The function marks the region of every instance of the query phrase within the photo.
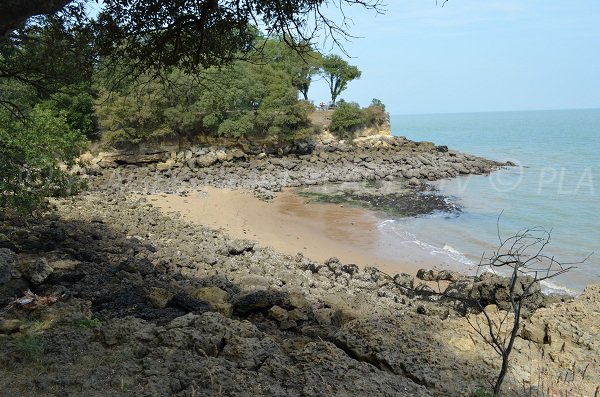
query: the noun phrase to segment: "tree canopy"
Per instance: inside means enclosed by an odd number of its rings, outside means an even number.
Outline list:
[[[360,78],[362,72],[355,66],[351,65],[340,56],[333,54],[324,57],[322,61],[322,74],[329,85],[332,103],[335,104],[338,97],[347,87],[348,83],[353,80]]]
[[[187,71],[202,67],[226,64],[238,59],[251,51],[255,42],[256,26],[260,26],[267,37],[280,36],[291,43],[310,43],[319,35],[324,35],[337,42],[348,35],[346,20],[336,21],[326,16],[328,7],[359,6],[369,10],[381,11],[381,0],[234,0],[230,1],[208,0],[148,0],[143,2],[124,0],[103,0],[97,20],[92,24],[98,33],[97,46],[103,56],[108,57],[127,58],[139,70],[177,66]],[[0,4],[0,36],[8,36],[36,15],[52,15],[65,12],[75,4],[75,0],[6,0]]]

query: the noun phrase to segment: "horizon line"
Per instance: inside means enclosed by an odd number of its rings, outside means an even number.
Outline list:
[[[439,115],[447,115],[470,114],[493,113],[505,113],[528,112],[538,112],[561,111],[566,111],[589,110],[600,110],[600,106],[596,107],[568,108],[559,108],[537,109],[529,109],[507,110],[491,110],[473,111],[439,112],[433,112],[429,113],[425,112],[413,113],[395,113],[389,112],[391,116],[416,116]]]

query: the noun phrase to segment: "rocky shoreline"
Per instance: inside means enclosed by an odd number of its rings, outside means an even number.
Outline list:
[[[475,280],[455,273],[422,271],[417,279],[408,274],[388,275],[375,268],[360,268],[332,258],[322,263],[300,256],[288,256],[246,240],[235,240],[217,231],[161,213],[143,198],[121,193],[159,191],[185,192],[201,184],[245,188],[265,199],[284,186],[346,180],[399,178],[427,180],[465,173],[486,173],[503,164],[451,152],[428,144],[406,143],[385,147],[371,142],[372,149],[357,146],[345,151],[327,151],[281,156],[258,153],[237,161],[224,159],[200,168],[198,158],[211,152],[171,161],[162,154],[151,161],[91,160],[88,170],[92,191],[70,200],[56,201],[56,213],[29,223],[7,215],[0,220],[0,395],[173,395],[364,396],[464,396],[493,380],[499,365],[498,357],[467,323],[455,301],[440,298],[433,290],[441,279],[451,292],[475,284],[482,300],[502,314],[506,293],[506,280],[489,274]],[[540,390],[550,386],[555,393],[592,396],[600,378],[600,325],[600,285],[594,285],[576,299],[547,298],[538,291],[528,302],[527,319],[515,345],[512,370],[507,381],[507,396],[525,387]],[[473,311],[471,321],[481,320],[482,315]],[[24,295],[27,288],[37,295]],[[149,178],[160,181],[149,186]]]
[[[90,155],[86,159],[88,166],[77,171],[84,175],[89,175],[92,188],[111,193],[135,192],[150,193],[166,192],[183,193],[204,186],[249,190],[261,198],[270,199],[283,188],[315,185],[329,183],[404,179],[415,186],[423,182],[470,174],[487,174],[500,167],[514,165],[510,163],[498,162],[450,150],[444,146],[436,146],[430,142],[414,142],[402,137],[377,135],[358,139],[351,143],[343,141],[321,141],[317,144],[298,144],[285,150],[245,151],[239,148],[211,147],[195,147],[180,151],[157,151],[145,154],[127,153],[101,153],[95,157]]]

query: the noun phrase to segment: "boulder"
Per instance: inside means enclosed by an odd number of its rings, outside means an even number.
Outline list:
[[[27,265],[24,272],[25,277],[34,285],[38,285],[44,282],[44,281],[54,270],[48,263],[46,259],[42,257]]]
[[[198,156],[195,160],[196,164],[201,167],[208,167],[218,162],[218,158],[216,154],[212,152],[209,153],[204,155]]]
[[[17,268],[17,257],[15,253],[11,250],[7,248],[0,248],[0,284],[6,283],[14,278],[19,278],[21,275]]]
[[[153,307],[157,309],[161,309],[165,308],[170,300],[174,294],[170,292],[165,289],[157,287],[151,287],[146,295],[146,299]]]
[[[275,291],[268,291],[260,290],[236,297],[233,302],[233,314],[240,317],[245,317],[253,313],[267,311],[272,307],[276,305],[279,306],[285,306],[285,297],[283,293]]]

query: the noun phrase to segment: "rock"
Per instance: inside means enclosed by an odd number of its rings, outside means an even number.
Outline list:
[[[189,295],[197,299],[203,300],[212,303],[223,303],[229,301],[230,297],[229,293],[217,287],[212,286],[210,287],[206,287],[194,289],[186,289]]]
[[[416,277],[419,279],[425,281],[436,281],[437,279],[437,272],[431,269],[418,269]]]
[[[279,322],[282,322],[288,320],[288,311],[276,305],[272,307],[271,307],[268,312],[269,316],[270,317]]]
[[[18,278],[16,279],[12,279],[5,283],[0,283],[0,308],[8,304],[13,300],[18,297],[22,296],[30,288],[30,284],[26,280],[22,278]]]
[[[288,312],[288,317],[290,320],[298,322],[299,321],[305,321],[309,320],[307,314],[302,311],[298,309],[294,309]]]
[[[21,275],[17,268],[17,257],[15,253],[11,250],[7,248],[0,248],[0,284],[6,283],[14,278],[19,278]]]
[[[26,277],[32,284],[37,285],[41,284],[54,270],[48,263],[46,259],[42,257],[38,258],[27,266],[24,272]]]
[[[232,308],[231,304],[229,302],[230,297],[228,292],[224,291],[218,287],[205,287],[189,291],[189,295],[192,297],[202,301],[208,302],[212,307],[215,310],[227,317],[231,316]]]
[[[261,290],[249,293],[248,293],[235,298],[233,302],[233,314],[240,317],[245,317],[252,313],[266,311],[275,305],[281,306],[285,306],[285,299],[284,294],[276,291],[266,291]]]
[[[189,169],[194,170],[198,164],[196,158],[191,158],[187,160],[186,161],[186,165],[187,165]]]
[[[335,312],[335,310],[330,308],[324,308],[322,309],[318,309],[314,311],[315,319],[319,325],[327,326],[332,325],[332,320],[334,316]]]
[[[219,161],[215,153],[211,152],[210,153],[203,155],[200,156],[195,159],[196,164],[200,166],[201,167],[209,167]]]
[[[60,259],[58,260],[54,260],[50,262],[49,261],[50,268],[51,267],[56,271],[66,271],[73,270],[80,266],[81,262],[80,261],[65,259]]]
[[[240,255],[246,252],[252,252],[256,243],[252,241],[248,240],[233,240],[227,242],[224,251],[224,255]]]
[[[21,320],[17,319],[6,319],[0,318],[0,334],[9,334],[14,333],[19,331],[21,326],[23,323]]]
[[[544,344],[551,344],[551,339],[548,333],[548,325],[542,326],[538,324],[533,324],[530,320],[524,324],[520,334],[523,339],[528,340],[541,345]]]
[[[409,185],[412,186],[418,186],[420,185],[420,181],[415,177],[411,177],[408,182]]]
[[[237,284],[242,288],[247,290],[254,289],[262,289],[267,290],[271,285],[271,281],[265,277],[258,275],[248,274],[250,275],[243,275],[236,279]]]
[[[297,323],[295,321],[291,320],[285,320],[280,323],[280,329],[285,330],[291,329],[297,327]]]
[[[438,273],[436,278],[437,280],[441,280],[455,282],[465,277],[463,275],[457,272],[455,272],[447,270],[443,270]]]
[[[394,283],[400,287],[403,293],[407,293],[414,288],[414,277],[411,275],[406,273],[403,273],[395,275],[393,279]]]
[[[436,293],[435,292],[429,285],[422,283],[418,285],[417,285],[414,290],[417,295],[420,295],[424,297],[428,297],[432,296]]]
[[[174,159],[168,159],[168,160],[164,162],[160,162],[156,164],[156,170],[159,171],[166,171],[175,168],[176,164],[177,164]]]
[[[151,287],[148,292],[146,296],[147,301],[156,309],[161,309],[165,308],[174,294],[170,292],[165,289],[157,287]]]
[[[184,293],[177,293],[168,301],[168,306],[182,310],[189,313],[200,314],[207,312],[213,311],[213,309],[209,303],[192,297]]]

